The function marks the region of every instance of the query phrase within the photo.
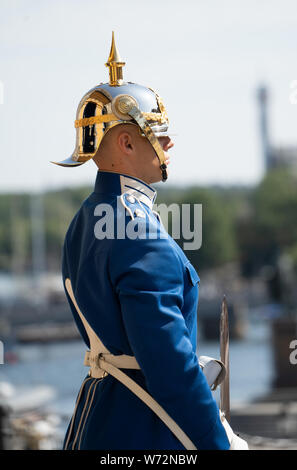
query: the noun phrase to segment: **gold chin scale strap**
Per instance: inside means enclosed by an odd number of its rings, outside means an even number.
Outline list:
[[[142,112],[134,105],[128,112],[128,114],[133,117],[149,141],[154,149],[156,153],[160,163],[160,167],[162,174],[162,180],[163,182],[167,180],[167,167],[165,163],[165,156],[162,148],[158,140],[144,116]]]
[[[135,357],[126,355],[112,355],[103,344],[89,324],[79,308],[74,295],[69,277],[65,282],[66,289],[82,321],[90,340],[91,351],[87,352],[85,358],[85,365],[91,366],[90,373],[91,377],[103,377],[107,374],[110,374],[123,384],[148,406],[160,418],[187,450],[198,450],[194,444],[179,426],[157,402],[148,393],[126,374],[118,368],[129,368],[140,369]]]

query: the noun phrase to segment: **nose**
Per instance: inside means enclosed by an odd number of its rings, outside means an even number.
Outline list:
[[[174,143],[169,136],[165,136],[167,137],[160,137],[159,140],[161,144],[164,151],[167,151],[174,146]]]

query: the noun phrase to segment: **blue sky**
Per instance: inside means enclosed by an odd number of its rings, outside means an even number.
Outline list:
[[[161,0],[142,1],[130,0],[109,2],[98,0],[2,0],[0,8],[0,80],[3,87],[3,102],[0,106],[0,156],[1,160],[0,191],[33,190],[94,183],[96,169],[93,161],[74,169],[60,168],[48,162],[53,159],[62,160],[73,152],[75,140],[74,120],[77,106],[83,94],[98,83],[108,81],[108,71],[105,64],[110,49],[111,31],[115,31],[117,44],[121,55],[126,62],[124,78],[156,89],[164,100],[169,115],[172,132],[176,134],[172,156],[170,182],[176,184],[254,184],[263,176],[263,166],[258,131],[258,111],[255,97],[256,87],[261,83],[267,84],[271,94],[269,110],[271,140],[276,145],[297,145],[297,106],[290,103],[290,83],[297,78],[297,2],[287,0],[207,0]]]

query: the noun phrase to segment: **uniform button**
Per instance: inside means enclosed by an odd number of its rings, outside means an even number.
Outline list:
[[[135,198],[133,196],[129,195],[128,197],[127,195],[127,201],[131,203],[131,204],[135,203]]]
[[[145,218],[145,215],[143,211],[139,209],[136,209],[135,212],[136,217]]]

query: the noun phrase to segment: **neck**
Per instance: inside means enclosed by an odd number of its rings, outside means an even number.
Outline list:
[[[141,180],[147,184],[149,184],[154,183],[147,176],[142,173],[141,169],[139,170],[126,166],[128,165],[113,164],[111,160],[110,164],[100,161],[100,167],[98,162],[93,159],[99,171],[106,172],[110,172],[120,174],[124,174],[131,177],[137,178]]]

